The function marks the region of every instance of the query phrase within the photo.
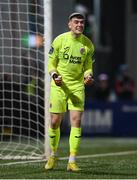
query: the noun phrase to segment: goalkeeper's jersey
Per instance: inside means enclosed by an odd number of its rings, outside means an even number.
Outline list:
[[[94,50],[93,44],[92,43],[85,35],[81,34],[81,36],[77,38],[74,38],[71,33],[72,32],[66,32],[56,37],[52,44],[51,48],[49,52],[48,71],[51,72],[55,70],[56,71],[62,76],[63,84],[63,85],[69,89],[75,90],[77,88],[79,89],[84,88],[84,82],[83,84],[84,76],[94,73],[92,71],[92,58]],[[52,81],[50,85],[55,86],[54,81]]]

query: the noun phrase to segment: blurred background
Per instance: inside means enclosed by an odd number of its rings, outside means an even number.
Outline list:
[[[119,136],[137,136],[137,49],[137,0],[122,0],[118,1],[114,0],[56,0],[52,0],[52,35],[51,39],[64,32],[68,31],[68,26],[67,26],[69,14],[75,11],[84,13],[86,17],[86,24],[84,34],[90,38],[94,44],[95,48],[95,52],[94,56],[95,62],[93,66],[94,70],[95,84],[86,88],[86,98],[85,111],[82,123],[84,135]],[[21,130],[25,134],[36,135],[37,129],[43,132],[44,114],[44,17],[43,0],[17,1],[19,0],[0,0],[0,16],[0,55],[0,69],[1,113],[1,125],[5,120],[9,126],[9,124],[23,124],[27,127],[28,126],[33,127],[36,131],[29,133],[25,130]],[[62,124],[62,133],[66,135],[69,129],[68,114],[66,114],[65,119]],[[12,100],[14,96],[16,101],[9,106],[9,99]],[[28,115],[26,110],[17,109],[17,107],[28,108]],[[33,125],[27,122],[28,118],[32,119]],[[3,92],[6,87],[8,92],[5,95]],[[19,133],[20,131],[17,127],[14,131]],[[11,121],[11,115],[15,115],[12,119],[14,121]],[[38,126],[39,121],[42,125]],[[8,110],[2,110],[8,107]],[[12,82],[12,86],[8,85]],[[16,123],[20,119],[20,123]],[[45,38],[45,45],[46,43],[46,37]],[[21,12],[19,16],[17,14]],[[13,94],[13,88],[15,93]],[[28,107],[28,101],[30,105]],[[1,127],[1,132],[3,131]]]

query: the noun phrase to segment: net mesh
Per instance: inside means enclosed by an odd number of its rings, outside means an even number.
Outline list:
[[[36,158],[42,155],[44,151],[44,100],[44,50],[43,43],[44,25],[43,21],[44,11],[43,0],[1,0],[0,3],[0,158],[15,158],[19,157],[28,158],[32,157]]]

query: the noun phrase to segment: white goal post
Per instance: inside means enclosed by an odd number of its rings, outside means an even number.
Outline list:
[[[47,131],[50,118],[48,110],[49,104],[49,90],[50,79],[47,70],[47,58],[52,36],[52,0],[0,0],[0,159],[41,159],[49,157],[49,140]]]

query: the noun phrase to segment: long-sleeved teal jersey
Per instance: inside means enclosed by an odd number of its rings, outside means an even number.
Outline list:
[[[92,43],[85,35],[81,34],[80,37],[76,38],[72,36],[71,32],[66,32],[56,37],[52,44],[51,48],[49,52],[48,67],[48,71],[51,72],[55,71],[59,73],[58,74],[62,76],[63,84],[68,88],[74,90],[77,88],[79,89],[84,88],[84,77],[90,74],[93,74],[92,65],[92,59],[94,51],[94,47]],[[52,86],[56,86],[53,80],[52,82]]]

